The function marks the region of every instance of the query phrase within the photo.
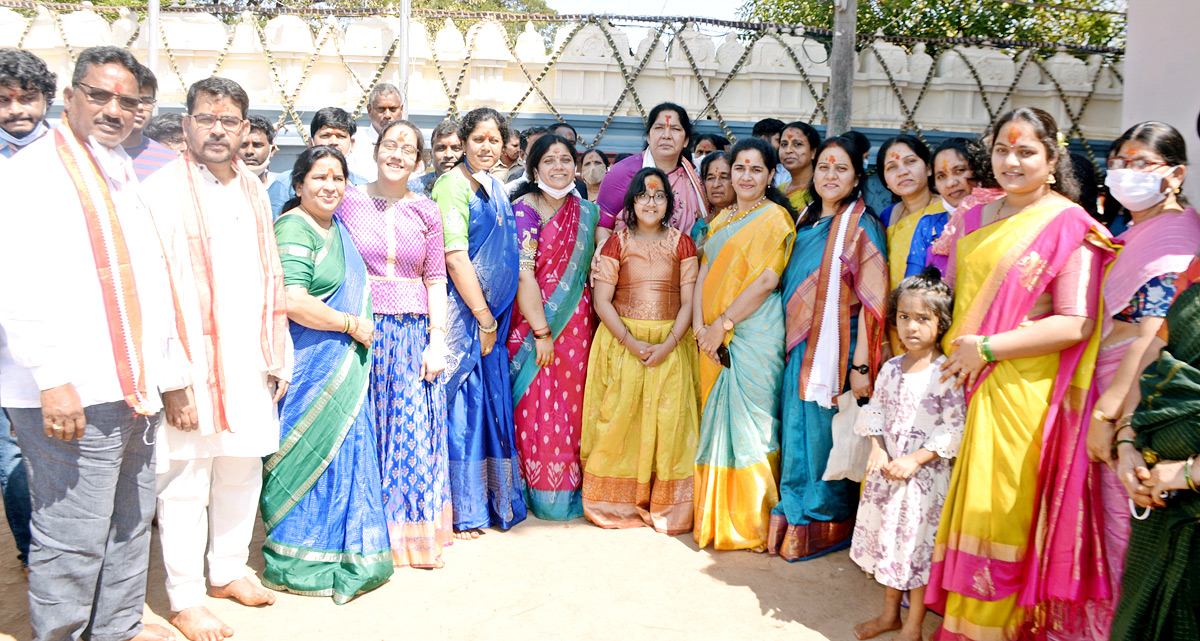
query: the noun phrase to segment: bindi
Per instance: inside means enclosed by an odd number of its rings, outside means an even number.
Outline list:
[[[1018,124],[1011,125],[1007,139],[1010,146],[1015,146],[1020,137],[1025,133]]]
[[[18,97],[18,92],[15,90],[9,90],[8,93],[8,97],[10,101],[16,101]]]
[[[893,152],[890,157],[894,160],[898,160],[897,161],[901,159],[901,155],[897,152]]]
[[[786,139],[790,141],[795,140],[795,136],[794,134],[789,132],[785,135]]]
[[[941,166],[942,171],[947,172],[949,171],[948,160],[944,159],[942,163],[942,168]]]
[[[831,155],[826,157],[825,161],[831,164],[836,164],[836,158]]]
[[[116,94],[121,95],[124,93],[123,85],[117,82],[114,86]]]

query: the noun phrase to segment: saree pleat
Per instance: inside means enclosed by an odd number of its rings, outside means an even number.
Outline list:
[[[382,584],[394,572],[381,496],[382,490],[375,440],[373,407],[368,399],[371,353],[347,334],[310,329],[292,321],[290,326],[295,352],[293,380],[280,406],[281,447],[265,461],[261,508],[267,536],[262,550],[266,561],[262,582],[269,588],[313,596],[331,596],[339,605]],[[341,236],[346,278],[324,302],[336,311],[370,316],[371,306],[365,267],[346,229],[334,221]]]
[[[782,299],[774,290],[750,316],[738,322],[727,342],[731,365],[726,369],[705,356],[700,358],[701,396],[702,410],[695,471],[695,515],[694,540],[703,548],[711,542],[716,549],[743,549],[764,547],[770,510],[778,502],[778,468],[781,388],[784,356],[784,317]],[[781,275],[791,251],[794,231],[791,219],[783,208],[770,203],[732,222],[733,210],[727,210],[714,220],[705,248],[705,262],[710,265],[702,296],[704,322],[711,325],[742,291],[768,269]]]
[[[492,178],[491,198],[482,187],[471,196],[467,252],[488,305],[498,324],[496,347],[486,356],[482,355],[478,323],[452,281],[448,282],[447,323],[448,366],[444,374],[446,382],[449,467],[455,530],[496,526],[506,530],[527,517],[513,421],[513,405],[508,352],[503,342],[509,331],[518,279],[518,250],[513,212],[500,182]]]
[[[795,247],[782,280],[787,330],[787,360],[782,383],[782,406],[780,500],[771,513],[767,544],[770,552],[790,561],[808,560],[849,546],[859,499],[859,484],[848,480],[822,481],[832,445],[832,420],[837,410],[805,398],[823,314],[830,262],[837,260],[841,303],[838,313],[839,349],[838,378],[844,383],[858,340],[868,340],[872,377],[879,369],[883,339],[883,306],[888,279],[884,253],[886,245],[885,233],[876,217],[857,206],[797,230]],[[841,256],[831,255],[842,216],[851,216]],[[858,337],[858,314],[867,313],[868,337]]]
[[[522,471],[526,485],[525,499],[529,510],[539,519],[568,520],[583,516],[581,493],[580,439],[584,401],[583,385],[586,375],[593,331],[593,318],[588,274],[595,248],[594,232],[600,211],[595,204],[570,196],[562,207],[540,232],[534,275],[541,290],[548,325],[554,340],[554,361],[544,367],[537,366],[535,342],[530,325],[518,308],[513,311],[513,329],[508,337],[507,348],[512,358],[510,369],[513,385],[514,420]]]
[[[1200,494],[1183,489],[1168,499],[1167,507],[1150,510],[1146,520],[1133,520],[1120,597],[1112,625],[1112,641],[1182,641],[1200,638]],[[1179,292],[1166,317],[1169,339],[1159,358],[1148,367],[1140,380],[1142,399],[1133,417],[1137,447],[1151,459],[1181,461],[1200,454],[1200,316],[1200,288],[1193,286],[1200,274],[1200,264],[1193,262],[1182,276],[1193,285]]]

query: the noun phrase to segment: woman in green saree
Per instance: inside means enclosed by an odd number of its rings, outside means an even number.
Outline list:
[[[267,587],[310,596],[331,596],[339,605],[382,584],[394,572],[384,512],[372,406],[368,396],[374,323],[365,265],[345,227],[332,217],[344,193],[348,172],[344,156],[330,146],[308,147],[297,160],[292,179],[297,196],[286,204],[274,227],[287,289],[288,314],[295,352],[293,381],[280,405],[280,449],[265,461],[261,509],[267,536],[263,548],[266,565],[262,581]]]

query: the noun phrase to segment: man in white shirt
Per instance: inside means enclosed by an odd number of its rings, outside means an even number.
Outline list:
[[[273,604],[276,596],[247,578],[245,569],[262,481],[262,459],[277,450],[279,441],[277,402],[285,395],[292,368],[283,279],[265,187],[237,155],[249,128],[247,93],[234,81],[212,76],[190,86],[183,120],[188,152],[153,175],[142,186],[142,195],[164,238],[180,296],[191,353],[194,398],[199,420],[198,429],[163,424],[159,432],[158,518],[173,625],[192,641],[223,639],[235,632],[206,607],[204,563],[206,546],[210,594],[252,606]]]
[[[404,100],[396,86],[390,83],[380,83],[373,87],[368,96],[367,105],[367,115],[372,125],[371,129],[361,130],[356,134],[354,149],[347,158],[351,171],[364,177],[369,182],[375,181],[377,176],[377,166],[374,156],[374,150],[379,134],[389,122],[405,118]]]
[[[178,425],[193,426],[196,416],[189,402],[190,371],[176,299],[160,237],[138,194],[132,160],[119,144],[131,132],[140,101],[135,59],[124,48],[92,47],[80,53],[70,86],[64,89],[65,116],[61,125],[22,151],[20,162],[9,163],[0,184],[10,199],[0,216],[0,321],[10,350],[0,364],[0,390],[25,458],[33,504],[29,586],[30,620],[36,641],[87,638],[97,641],[171,640],[174,634],[161,626],[141,623],[149,558],[150,522],[155,509],[154,430],[161,412]]]

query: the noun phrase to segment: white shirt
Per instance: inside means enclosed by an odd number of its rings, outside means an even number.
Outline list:
[[[358,129],[354,137],[354,144],[347,160],[351,171],[366,179],[367,182],[374,182],[377,178],[378,167],[374,157],[374,147],[378,139],[378,135],[373,126]]]
[[[20,162],[6,163],[0,186],[10,199],[0,211],[0,324],[6,348],[0,351],[0,396],[5,407],[40,407],[40,391],[70,383],[74,385],[84,407],[123,400],[101,287],[79,196],[56,150],[54,135],[47,135],[22,150]],[[150,410],[161,409],[160,391],[182,389],[190,383],[186,354],[177,335],[167,265],[158,233],[136,190],[138,184],[130,157],[120,146],[110,149],[91,142],[89,147],[107,181],[128,250],[142,315],[142,356]]]
[[[292,346],[289,333],[285,333],[286,347],[284,364],[272,371],[268,370],[260,341],[266,293],[260,276],[262,272],[255,217],[238,180],[224,186],[203,164],[199,165],[200,197],[208,228],[224,379],[224,404],[230,431],[217,433],[208,386],[209,366],[203,339],[202,316],[182,212],[190,191],[178,176],[179,159],[167,165],[142,183],[141,194],[162,233],[179,290],[193,362],[191,372],[200,428],[186,433],[162,423],[159,454],[162,459],[183,460],[221,456],[258,457],[269,455],[277,449],[279,440],[278,412],[268,385],[268,374],[290,381],[292,370]],[[270,211],[265,188],[255,180],[256,193],[265,211]]]

